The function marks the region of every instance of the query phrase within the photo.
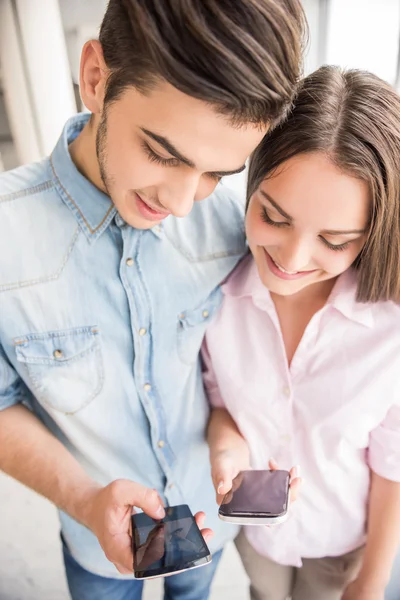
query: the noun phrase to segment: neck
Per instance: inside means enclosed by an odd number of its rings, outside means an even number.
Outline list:
[[[96,145],[96,131],[91,119],[90,119],[77,137],[69,146],[69,150],[71,158],[79,172],[94,185],[99,189],[106,193],[101,177],[97,158]]]

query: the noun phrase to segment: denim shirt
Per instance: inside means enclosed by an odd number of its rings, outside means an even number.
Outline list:
[[[171,216],[150,230],[135,230],[122,220],[109,198],[79,173],[69,156],[68,145],[79,133],[89,116],[79,115],[69,120],[50,158],[0,175],[0,410],[22,402],[34,412],[95,480],[105,485],[118,478],[127,478],[156,489],[168,505],[187,503],[194,513],[199,510],[207,512],[207,525],[216,532],[210,551],[218,550],[237,530],[218,520],[205,435],[209,411],[202,384],[199,351],[206,327],[221,303],[220,284],[244,254],[243,205],[223,184],[206,200],[196,203],[190,215],[182,220]],[[117,570],[106,559],[93,533],[60,511],[62,531],[73,557],[85,568],[102,576],[119,577]]]

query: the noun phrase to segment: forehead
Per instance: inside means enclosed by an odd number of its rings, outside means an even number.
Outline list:
[[[217,166],[218,170],[232,170],[240,167],[265,135],[267,127],[248,123],[242,126],[236,126],[230,122],[228,117],[217,113],[214,107],[207,103],[187,95],[167,83],[161,83],[145,95],[132,88],[128,88],[123,95],[110,110],[110,119],[113,111],[115,117],[125,121],[125,126],[136,132],[143,128],[166,138],[184,155],[193,161],[200,170],[208,171]]]
[[[370,207],[370,196],[368,183],[342,171],[325,155],[321,153],[310,153],[293,157],[281,165],[273,176],[262,183],[261,188],[265,191],[297,222],[313,225],[323,229],[364,228],[369,219]]]

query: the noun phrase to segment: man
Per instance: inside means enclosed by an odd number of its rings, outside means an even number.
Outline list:
[[[208,411],[201,381],[198,354],[205,328],[220,302],[218,286],[243,254],[242,207],[223,186],[215,187],[223,176],[242,171],[247,157],[290,104],[298,77],[304,21],[298,0],[185,0],[110,0],[101,28],[99,41],[89,41],[83,49],[81,65],[81,96],[91,114],[71,118],[50,158],[3,175],[0,180],[0,404],[0,468],[51,500],[60,510],[67,577],[73,600],[141,599],[142,583],[133,579],[129,524],[133,505],[155,518],[164,516],[164,505],[188,503],[193,511],[205,511],[216,535],[209,547],[214,554],[212,566],[165,579],[166,599],[204,600],[207,596],[223,544],[235,531],[217,520],[205,439]],[[208,541],[212,531],[202,531]]]

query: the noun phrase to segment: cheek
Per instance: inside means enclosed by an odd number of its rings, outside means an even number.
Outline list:
[[[328,249],[324,249],[319,258],[316,255],[316,260],[323,269],[331,274],[338,275],[350,268],[359,253],[354,248],[350,248],[342,252],[338,251],[333,251]]]
[[[257,211],[256,211],[250,207],[246,214],[245,224],[246,236],[250,244],[254,246],[270,246],[278,244],[281,237],[281,233],[278,229],[268,225],[261,218]]]

